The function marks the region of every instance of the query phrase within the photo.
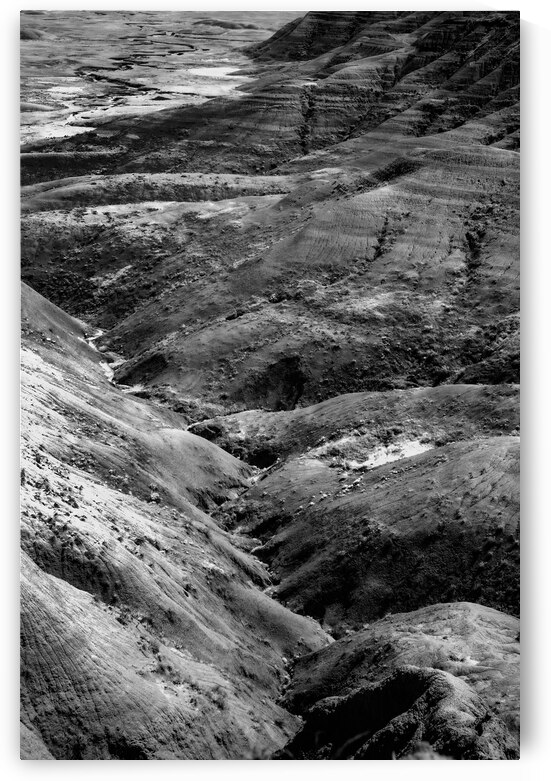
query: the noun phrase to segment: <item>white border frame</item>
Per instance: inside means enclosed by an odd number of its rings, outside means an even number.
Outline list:
[[[520,772],[533,779],[551,768],[551,613],[548,599],[551,592],[550,497],[551,389],[551,323],[549,230],[550,135],[549,77],[551,73],[551,9],[544,2],[500,2],[498,6],[481,3],[448,3],[444,2],[394,3],[387,7],[398,10],[520,10],[522,53],[522,369],[523,389],[522,400],[523,436],[522,472],[523,558],[522,581],[523,635],[522,722],[521,765],[511,761],[502,767],[477,764],[469,773],[499,775],[500,781],[516,778]],[[75,770],[57,764],[19,761],[18,688],[18,459],[19,229],[18,27],[20,10],[151,10],[157,3],[127,0],[92,2],[4,2],[0,9],[2,42],[1,51],[4,97],[2,136],[4,236],[9,237],[2,251],[1,332],[4,336],[4,375],[2,383],[2,494],[3,611],[5,639],[1,647],[4,690],[2,717],[0,764],[5,777],[52,779],[76,773],[90,779],[99,771],[103,776],[144,778],[153,771],[148,764],[132,768],[110,764],[102,771],[87,763]],[[167,778],[180,779],[183,774],[206,780],[220,775],[231,780],[261,775],[276,778],[283,773],[292,777],[332,778],[337,769],[328,762],[317,762],[317,768],[265,765],[262,769],[250,762],[214,764],[197,761],[182,767],[170,761],[156,772]],[[341,9],[336,1],[259,3],[200,0],[193,2],[160,2],[160,10],[297,10],[297,16],[309,10],[380,10],[382,3],[349,2]],[[394,763],[384,769],[348,764],[348,776],[359,778],[370,772],[386,777],[423,778],[437,771],[429,767]],[[452,779],[462,777],[466,770],[445,764],[445,774]]]

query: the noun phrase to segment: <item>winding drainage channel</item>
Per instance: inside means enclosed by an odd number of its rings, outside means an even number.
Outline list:
[[[114,385],[116,384],[114,380],[114,369],[118,366],[125,362],[123,358],[117,358],[111,362],[105,361],[100,361],[99,365],[110,383]],[[85,340],[96,353],[102,354],[100,350],[99,351],[96,345],[96,341],[105,333],[102,329],[96,329],[95,333],[90,337],[86,337]],[[118,386],[123,390],[127,387],[125,386]],[[124,392],[130,392],[130,390],[135,390],[129,388]]]

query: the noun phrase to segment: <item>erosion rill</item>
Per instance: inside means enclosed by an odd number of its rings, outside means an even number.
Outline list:
[[[508,12],[252,12],[43,12],[21,15],[22,184],[21,757],[30,760],[387,759],[516,759],[519,751],[519,16]]]

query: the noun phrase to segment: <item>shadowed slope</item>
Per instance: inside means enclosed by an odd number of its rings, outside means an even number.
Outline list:
[[[414,612],[389,616],[319,652],[304,657],[295,664],[284,702],[292,711],[305,715],[306,724],[279,758],[385,759],[404,758],[422,740],[445,757],[462,759],[473,758],[485,759],[514,758],[518,750],[519,621],[489,608],[467,603],[437,604]]]
[[[445,599],[478,601],[508,612],[518,613],[519,447],[518,437],[499,437],[456,443],[390,463],[356,475],[345,473],[315,458],[292,459],[269,473],[229,509],[226,522],[259,537],[263,544],[257,551],[281,580],[274,591],[292,609],[312,615],[340,632],[395,610],[409,610]]]
[[[359,393],[337,396],[315,405],[278,413],[255,410],[217,417],[193,425],[190,430],[250,463],[263,467],[271,466],[277,460],[293,455],[308,455],[348,469],[362,469],[402,457],[413,447],[426,449],[483,434],[511,433],[517,431],[519,426],[518,387],[504,386],[442,385],[436,388],[421,388],[383,393]]]

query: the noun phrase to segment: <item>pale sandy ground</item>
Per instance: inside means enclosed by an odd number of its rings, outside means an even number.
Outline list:
[[[39,31],[40,38],[21,41],[21,104],[21,144],[80,134],[100,125],[113,117],[142,115],[180,106],[199,104],[217,96],[239,97],[239,87],[253,78],[238,72],[240,68],[251,68],[251,60],[237,50],[268,35],[281,23],[294,17],[293,12],[256,15],[257,29],[227,29],[195,24],[202,17],[198,11],[181,14],[152,13],[137,20],[127,13],[100,20],[89,12],[72,15],[48,13],[37,16],[22,16],[22,28]],[[248,14],[232,14],[237,19],[249,24]],[[94,41],[94,54],[90,53],[89,40]]]

